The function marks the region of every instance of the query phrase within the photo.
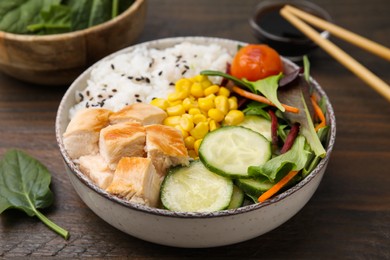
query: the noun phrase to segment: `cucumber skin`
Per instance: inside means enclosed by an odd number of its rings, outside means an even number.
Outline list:
[[[200,160],[206,168],[215,173],[224,177],[230,178],[233,179],[243,179],[251,178],[253,177],[248,174],[248,172],[244,175],[245,174],[234,173],[228,172],[228,173],[221,170],[210,165],[204,157],[201,151],[203,142],[202,142],[199,148],[199,158]],[[243,126],[224,126],[215,131],[225,130],[228,128],[235,128],[239,127],[253,132],[260,136],[266,140],[267,140],[268,144],[267,150],[269,150],[269,156],[267,160],[269,160],[272,156],[272,144],[261,134],[257,132]],[[211,132],[206,135],[214,134]]]
[[[235,181],[235,184],[245,193],[255,197],[258,197],[273,186],[274,184],[270,182],[267,180],[263,181],[258,179],[258,180],[251,178],[253,179],[243,179],[241,180],[239,179]],[[256,181],[258,185],[256,188],[252,183],[249,182]]]
[[[233,209],[241,207],[243,205],[245,194],[242,189],[237,186],[238,185],[233,185],[233,191],[231,200],[229,206],[228,205],[227,209]]]

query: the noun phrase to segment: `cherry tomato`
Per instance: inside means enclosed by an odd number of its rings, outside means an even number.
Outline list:
[[[239,50],[235,56],[231,65],[231,74],[238,78],[245,78],[250,81],[256,81],[272,75],[276,75],[280,73],[283,69],[282,63],[281,59],[279,55],[275,50],[268,46],[263,44],[257,45],[253,44],[249,44]]]

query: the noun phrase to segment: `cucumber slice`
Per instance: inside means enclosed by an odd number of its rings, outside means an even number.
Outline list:
[[[235,178],[249,178],[247,170],[249,166],[260,165],[271,159],[271,145],[269,141],[260,134],[247,128],[239,126],[225,126],[207,134],[204,138],[199,149],[199,158],[207,168],[211,171],[226,177]]]
[[[251,115],[247,115],[249,116],[245,116],[244,121],[239,124],[239,126],[242,126],[250,129],[263,135],[267,140],[272,141],[272,137],[271,122],[263,117]]]
[[[226,209],[230,203],[233,191],[233,183],[230,179],[217,175],[210,171],[199,161],[194,161],[187,167],[176,167],[171,170],[163,181],[161,189],[161,200],[164,207],[172,211],[187,212],[211,212]]]
[[[263,193],[269,189],[275,184],[273,183],[272,183],[268,180],[255,179],[251,178],[252,179],[238,179],[236,182],[237,186],[241,188],[245,193],[251,197],[253,197],[257,198]]]
[[[243,191],[238,187],[235,185],[233,185],[233,191],[230,203],[228,207],[226,208],[231,209],[233,209],[241,207],[243,204],[245,195]]]

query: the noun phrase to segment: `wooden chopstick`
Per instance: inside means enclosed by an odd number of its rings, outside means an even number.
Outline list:
[[[280,14],[292,24],[309,38],[312,40],[329,54],[339,62],[351,71],[390,102],[390,86],[370,71],[341,49],[337,46],[325,38],[324,38],[315,30],[304,22],[299,18],[289,11],[289,6],[285,6],[280,10]]]
[[[338,37],[357,46],[381,57],[389,61],[390,61],[390,49],[386,47],[368,39],[329,22],[303,11],[292,6],[287,5],[283,8],[302,20],[320,29],[325,30],[329,32],[333,35]]]

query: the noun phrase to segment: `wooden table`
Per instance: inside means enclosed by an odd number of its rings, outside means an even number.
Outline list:
[[[336,144],[327,171],[319,188],[311,200],[297,215],[280,227],[264,235],[246,242],[224,247],[204,249],[179,249],[152,244],[127,235],[108,225],[93,213],[78,197],[65,174],[62,160],[55,140],[54,125],[57,107],[67,87],[44,87],[23,83],[0,73],[0,156],[9,148],[23,149],[44,163],[52,173],[52,189],[55,195],[55,205],[42,211],[52,220],[70,231],[71,237],[67,242],[51,231],[35,218],[31,218],[21,212],[14,210],[7,211],[0,216],[0,258],[32,256],[38,258],[45,256],[70,257],[127,257],[137,259],[215,258],[219,257],[239,259],[273,258],[324,259],[390,259],[390,104],[361,81],[322,51],[318,50],[311,56],[312,74],[323,87],[332,101],[337,119],[337,133]],[[255,42],[248,24],[248,19],[259,0],[163,0],[150,0],[146,27],[138,41],[142,42],[159,38],[178,36],[209,36],[229,38],[249,42]],[[386,0],[319,0],[314,1],[329,11],[337,24],[385,45],[390,46],[390,2]],[[338,44],[384,80],[390,82],[389,63],[346,43],[333,39]]]

